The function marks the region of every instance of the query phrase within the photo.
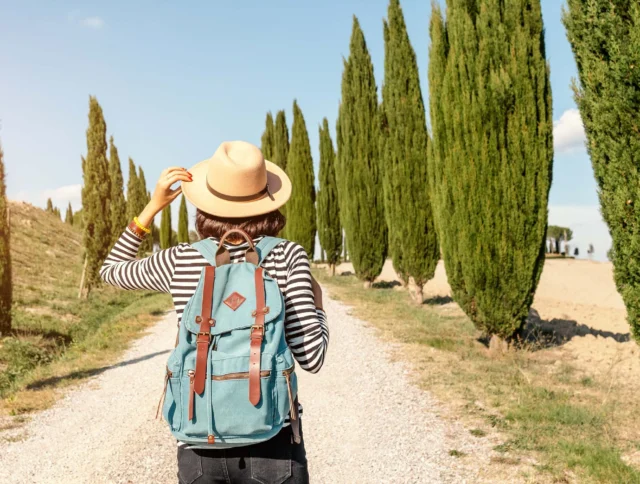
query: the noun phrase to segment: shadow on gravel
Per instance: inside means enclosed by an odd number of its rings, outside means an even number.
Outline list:
[[[138,363],[145,360],[164,354],[169,353],[171,349],[155,352],[141,357],[125,361],[112,365],[92,369],[77,371],[68,374],[45,379],[34,382],[26,386],[26,388],[31,390],[40,389],[57,385],[60,381],[82,379],[97,375],[107,370]]]

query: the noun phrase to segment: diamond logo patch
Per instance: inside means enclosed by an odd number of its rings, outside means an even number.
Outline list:
[[[238,309],[246,299],[246,298],[237,292],[234,292],[226,298],[223,302],[234,311]]]

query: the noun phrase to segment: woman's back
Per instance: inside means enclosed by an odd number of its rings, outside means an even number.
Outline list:
[[[325,313],[316,307],[312,287],[309,259],[304,249],[297,243],[286,240],[273,249],[261,265],[270,276],[276,280],[285,300],[285,332],[289,346],[302,369],[316,373],[322,365],[328,341],[328,332]],[[102,279],[109,284],[125,289],[146,289],[170,293],[174,303],[178,324],[180,324],[184,307],[195,291],[203,268],[210,263],[190,244],[184,243],[155,253],[144,259],[135,259],[141,241],[128,228],[114,246],[101,269]],[[233,263],[244,261],[248,242],[237,245],[225,243]],[[256,243],[263,238],[259,236],[252,240]],[[217,238],[209,237],[217,243]]]

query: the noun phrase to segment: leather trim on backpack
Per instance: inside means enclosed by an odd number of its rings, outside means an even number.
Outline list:
[[[260,401],[261,396],[260,375],[261,348],[264,335],[265,314],[269,311],[265,303],[265,292],[263,274],[263,268],[259,267],[255,272],[256,301],[255,320],[254,324],[251,328],[250,337],[249,381],[249,400],[256,407]]]
[[[207,363],[208,349],[211,337],[210,332],[211,327],[215,325],[215,320],[211,319],[212,309],[212,304],[215,276],[215,267],[208,265],[205,269],[203,292],[202,308],[201,315],[196,318],[196,322],[200,322],[200,328],[197,336],[196,343],[197,348],[196,353],[196,360],[194,382],[194,391],[201,396],[205,387],[205,379]]]

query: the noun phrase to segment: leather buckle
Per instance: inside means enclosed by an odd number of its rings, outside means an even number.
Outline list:
[[[255,331],[257,328],[260,332],[260,337],[263,338],[265,333],[264,325],[255,325],[251,326],[251,335],[252,339],[255,333],[254,329]]]
[[[201,337],[202,336],[206,336],[208,341],[212,340],[211,339],[211,333],[209,332],[198,332],[197,335],[197,340],[199,341]]]

